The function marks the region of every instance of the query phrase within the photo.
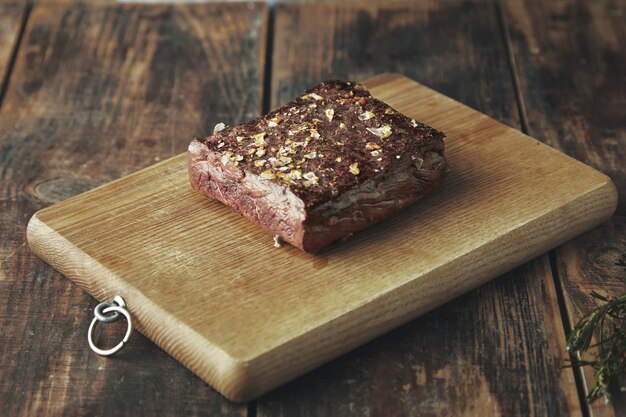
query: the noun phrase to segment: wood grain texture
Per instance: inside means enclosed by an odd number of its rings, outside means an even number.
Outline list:
[[[411,117],[417,117],[448,135],[448,158],[455,171],[435,195],[394,218],[313,256],[291,247],[275,250],[269,236],[219,203],[202,198],[189,187],[184,154],[38,212],[29,222],[28,239],[31,249],[100,300],[120,293],[130,306],[139,329],[230,399],[241,401],[251,399],[463,293],[569,239],[610,216],[616,204],[613,184],[602,174],[522,134],[405,77],[387,74],[365,82],[376,96]],[[568,186],[557,189],[567,179]]]
[[[542,416],[581,415],[573,373],[560,369],[564,359],[564,336],[556,294],[547,255],[536,260],[402,328],[260,399],[258,403],[258,416],[387,415],[497,415]],[[338,6],[334,5],[298,7],[280,6],[276,13],[272,76],[273,106],[278,105],[319,79],[341,77],[354,79],[388,69],[400,71],[519,129],[518,109],[497,11],[493,5],[479,2],[436,1],[416,4]]]
[[[504,9],[506,22],[509,28],[514,62],[519,80],[521,98],[528,121],[528,131],[535,136],[608,174],[616,184],[621,197],[617,212],[618,216],[603,226],[565,245],[556,251],[556,259],[570,327],[594,307],[589,291],[605,287],[618,291],[624,287],[617,278],[626,272],[623,267],[611,264],[626,253],[624,242],[624,217],[626,210],[623,197],[626,193],[626,77],[626,60],[621,39],[626,38],[626,28],[623,23],[626,4],[618,1],[604,1],[581,3],[573,1],[533,2],[507,1]],[[595,402],[590,411],[593,416],[626,416],[626,394],[616,392],[612,403]],[[584,373],[586,387],[593,383],[592,373],[587,368]]]
[[[8,71],[10,64],[11,58],[17,45],[21,27],[24,22],[24,18],[27,10],[26,5],[23,1],[10,1],[8,2],[0,2],[0,99],[2,96],[7,82]]]
[[[260,4],[153,6],[92,5],[60,3],[33,7],[0,114],[0,351],[0,414],[9,416],[62,415],[246,415],[246,406],[233,405],[140,334],[133,334],[130,346],[117,358],[104,359],[87,350],[86,332],[96,301],[41,261],[26,248],[26,223],[34,212],[48,205],[185,150],[190,136],[210,131],[217,121],[236,122],[257,115],[260,110],[267,8]],[[113,335],[104,335],[103,343],[112,342]]]

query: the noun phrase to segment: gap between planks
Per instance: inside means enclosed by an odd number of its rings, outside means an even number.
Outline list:
[[[28,1],[22,2],[22,12],[16,39],[13,44],[6,71],[3,78],[0,82],[0,109],[1,111],[5,95],[8,89],[15,62],[23,37],[26,26],[32,7]]]
[[[265,60],[263,64],[264,69],[262,91],[262,114],[270,113],[272,85],[273,43],[274,45],[275,15],[275,9],[272,4],[268,9],[267,15],[267,32],[265,42]]]

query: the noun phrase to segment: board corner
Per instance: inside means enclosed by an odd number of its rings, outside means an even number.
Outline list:
[[[375,88],[388,83],[404,81],[402,82],[409,82],[419,84],[418,82],[407,76],[403,74],[394,72],[387,72],[383,73],[377,74],[361,82],[369,89]]]
[[[27,224],[26,231],[26,240],[30,249],[36,254],[40,257],[43,258],[40,246],[42,242],[48,234],[51,229],[40,219],[38,215],[42,210],[39,210],[32,215]]]

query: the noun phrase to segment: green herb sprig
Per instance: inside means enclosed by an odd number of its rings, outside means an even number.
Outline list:
[[[610,397],[610,390],[626,376],[626,292],[616,297],[607,293],[603,294],[594,291],[590,294],[600,302],[599,306],[581,319],[567,337],[567,348],[572,357],[570,366],[591,366],[595,371],[595,385],[586,398],[587,402],[591,404],[600,397],[604,397],[607,402]],[[590,359],[584,359],[584,354],[591,348],[597,349]],[[626,283],[626,277],[620,279]],[[596,342],[592,344],[594,334]]]

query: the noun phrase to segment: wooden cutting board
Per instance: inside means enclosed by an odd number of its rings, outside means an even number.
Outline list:
[[[227,397],[237,402],[252,399],[383,333],[466,292],[608,219],[617,207],[616,187],[605,175],[521,133],[401,75],[385,74],[364,82],[374,95],[406,114],[447,133],[447,156],[453,171],[441,187],[413,207],[394,218],[312,256],[291,247],[274,248],[272,238],[224,206],[198,196],[188,185],[185,154],[180,155],[35,213],[28,225],[28,244],[41,257],[101,301],[119,294],[124,298],[139,330]]]

